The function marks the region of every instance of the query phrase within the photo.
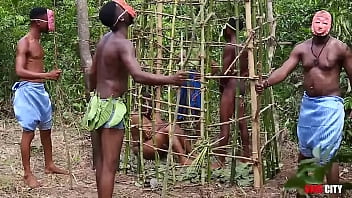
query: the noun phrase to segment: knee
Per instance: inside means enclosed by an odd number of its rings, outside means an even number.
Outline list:
[[[35,135],[34,131],[23,131],[22,138],[23,139],[28,140],[32,140],[33,139]]]
[[[116,159],[108,158],[104,158],[103,161],[102,165],[104,170],[108,171],[109,172],[115,172],[118,165],[118,160]]]

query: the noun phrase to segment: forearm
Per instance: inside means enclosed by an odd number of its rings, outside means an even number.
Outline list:
[[[20,78],[32,80],[39,79],[47,79],[47,73],[41,72],[34,72],[24,69],[16,69],[16,73]]]
[[[276,70],[265,80],[267,84],[264,85],[267,87],[272,86],[277,84],[281,82],[287,77],[287,73],[280,70],[282,69],[280,68]]]
[[[136,82],[141,83],[147,85],[159,85],[172,84],[174,83],[171,77],[169,76],[160,75],[156,74],[153,74],[145,72],[142,72],[138,74],[132,76],[133,78]]]

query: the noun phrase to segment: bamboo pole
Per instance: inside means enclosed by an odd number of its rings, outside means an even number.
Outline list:
[[[73,189],[72,169],[71,159],[70,156],[70,152],[68,144],[68,138],[66,133],[66,129],[64,129],[63,132],[64,141],[66,153],[67,167],[68,165],[69,175],[69,189]],[[56,37],[57,33],[58,32],[54,31],[53,41],[54,43],[54,69],[59,69],[58,64],[58,54],[57,39]],[[63,95],[58,93],[62,92],[61,87],[60,89],[59,84],[56,84],[56,94],[57,96],[61,96]],[[56,15],[57,13],[56,4],[56,0],[53,0],[53,10]],[[59,111],[60,117],[62,117],[60,109]],[[60,105],[59,105],[60,107],[62,106]]]
[[[201,41],[200,48],[200,63],[201,67],[200,68],[201,78],[201,82],[205,82],[205,77],[204,79],[205,73],[205,69],[204,65],[205,61],[204,59],[205,55],[205,15],[205,4],[206,4],[205,0],[200,0],[200,23],[201,27],[200,36]],[[205,87],[204,83],[201,83],[201,102],[200,123],[200,128],[201,138],[203,141],[206,137],[205,118],[205,91]],[[206,174],[207,167],[206,169],[206,164],[202,164],[201,175],[201,184],[204,185],[205,183]],[[209,149],[207,149],[207,154],[206,152],[205,156],[209,155]]]
[[[152,142],[155,147],[156,147],[156,141],[155,137],[156,133],[154,133],[156,130],[156,113],[158,113],[158,117],[160,113],[155,111],[155,97],[154,90],[153,88],[149,91],[151,91],[151,99],[152,105],[151,103],[152,109],[152,132],[153,130],[152,138]],[[154,152],[155,158],[155,177],[157,180],[158,182],[159,178],[159,171],[160,161],[160,157],[158,152]],[[153,37],[155,35],[151,34],[150,35],[149,44],[150,48],[149,50],[150,52],[154,52]],[[159,60],[157,60],[156,69],[156,73],[159,74],[160,74],[160,70],[159,69],[161,66],[161,64]],[[157,92],[156,96],[159,100],[160,98],[160,87],[157,87]],[[159,54],[159,45],[157,45],[157,59],[160,55]],[[154,55],[152,59],[151,58],[151,63],[153,63],[154,63],[155,57]],[[153,66],[155,65],[152,64],[151,68],[150,66],[150,72],[153,72]],[[154,30],[154,29],[149,30],[152,32],[155,31],[159,31],[158,29]],[[149,23],[153,24],[154,22],[153,20],[150,20]],[[155,17],[157,21],[159,20],[159,19],[156,15]],[[158,26],[158,21],[157,23],[156,21],[156,26]],[[157,104],[160,108],[160,104],[158,103]]]
[[[127,111],[125,115],[125,120],[127,120],[125,129],[125,134],[126,142],[124,155],[123,166],[123,171],[126,175],[127,174],[127,170],[131,154],[131,145],[129,140],[131,140],[131,129],[130,124],[131,126],[130,120],[130,116],[132,111],[133,105],[132,106],[133,93],[129,91],[127,95],[127,100],[126,107]],[[133,82],[131,77],[129,77],[128,80],[128,86],[129,90],[131,90],[133,86]],[[130,28],[128,31],[128,38],[131,38],[132,36],[132,31],[134,31]],[[100,26],[100,29],[102,34],[102,26]],[[101,38],[103,35],[101,34]],[[140,166],[138,165],[137,165],[138,167]],[[102,0],[98,0],[100,1]]]
[[[269,33],[270,39],[268,45],[268,70],[270,71],[272,68],[272,62],[276,48],[275,38],[276,36],[276,20],[274,19],[273,12],[273,4],[272,0],[267,0],[267,13],[269,24]],[[272,113],[274,125],[275,134],[279,133],[279,119],[278,114],[275,107],[272,107]],[[279,160],[281,157],[281,148],[279,144],[278,143],[278,137],[276,140],[276,146],[275,152],[277,152],[277,156],[276,165],[278,169],[279,167]],[[271,103],[275,104],[275,100],[272,87],[271,86],[269,90],[271,98]]]
[[[232,149],[231,147],[232,152],[232,156],[234,156],[236,155],[236,151],[237,143],[238,135],[237,137],[238,132],[242,133],[243,132],[238,130],[239,123],[237,122],[234,123],[234,128],[232,136],[232,144],[231,142]],[[235,113],[234,119],[237,120],[238,118],[238,109],[240,105],[238,103],[239,100],[238,100],[240,88],[239,89],[240,85],[239,80],[238,81],[238,86],[234,89],[236,89],[235,97],[235,101],[234,106],[235,104],[235,108],[234,115]],[[232,185],[235,184],[236,168],[236,160],[237,159],[233,158],[231,160],[231,171],[230,182]],[[239,21],[240,20],[236,20],[236,44],[239,43]],[[238,19],[239,17],[239,13],[238,2],[235,2],[235,17]],[[239,71],[240,70],[238,61],[234,64],[236,65],[235,70]],[[237,57],[238,52],[238,48],[236,46],[235,51]],[[237,76],[240,76],[240,73],[242,72],[237,72]]]
[[[138,119],[139,117],[138,122],[139,138],[139,142],[143,142],[144,142],[143,135],[143,123],[142,104],[142,99],[141,95],[142,87],[141,85],[138,92]],[[144,185],[145,179],[144,167],[143,148],[143,144],[141,143],[139,145],[138,159],[138,164],[139,166],[137,167],[139,175],[139,182],[143,183]]]
[[[171,163],[173,165],[172,147],[173,143],[173,137],[176,119],[177,117],[178,106],[180,98],[180,89],[178,88],[177,94],[177,98],[175,112],[174,121],[172,121],[172,116],[171,112],[172,110],[172,106],[168,105],[169,121],[169,123],[173,123],[172,126],[169,131],[169,146],[168,151],[166,168],[166,172],[164,175],[162,191],[162,197],[166,197],[168,186],[168,173]],[[175,25],[177,6],[178,0],[174,0],[173,11],[173,15],[171,27],[172,27],[171,33],[171,37],[174,38],[175,36]],[[174,40],[171,40],[170,45],[170,58],[168,68],[170,72],[173,64],[171,57],[172,58],[174,50]],[[169,105],[171,102],[171,86],[168,86],[168,103]],[[175,183],[175,174],[174,167],[173,170],[173,180]],[[171,73],[168,74],[171,75]]]
[[[210,124],[211,120],[211,114],[209,102],[210,100],[210,94],[208,91],[204,91],[205,97],[206,101],[205,99],[206,107],[203,109],[207,109],[206,114],[205,129],[208,129],[207,126]],[[211,156],[210,154],[211,150],[209,150],[207,154],[207,182],[210,183],[211,181],[211,172],[212,174],[211,167]],[[205,27],[207,28],[206,32],[206,37],[207,39],[204,40],[204,46],[207,41],[208,38],[211,41],[213,40],[212,31],[213,33],[213,27],[214,26],[210,25]],[[212,48],[209,46],[207,46],[207,71],[211,70],[210,71],[211,74],[212,72],[212,68],[210,68],[210,65],[212,65],[212,61],[213,61],[210,55],[211,53],[210,49]],[[209,13],[212,13],[213,11],[214,4],[214,0],[209,0],[209,4],[208,9]],[[209,139],[210,137],[209,132],[210,131],[206,130],[205,137],[205,138]]]
[[[261,156],[259,151],[260,145],[260,135],[259,116],[256,116],[258,110],[257,95],[255,89],[255,81],[251,81],[250,85],[251,99],[251,113],[253,121],[252,122],[252,158],[258,162],[253,165],[254,178],[254,188],[261,188],[263,184],[263,181],[261,176],[262,172],[261,167]],[[253,50],[253,39],[250,39],[248,46],[248,55],[249,77],[255,77],[254,59]],[[252,33],[251,6],[251,0],[245,0],[245,10],[247,34],[249,37]]]

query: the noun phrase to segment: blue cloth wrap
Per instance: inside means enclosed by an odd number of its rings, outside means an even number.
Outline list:
[[[37,127],[41,130],[46,130],[51,129],[52,123],[52,107],[49,95],[46,91],[43,83],[37,83],[25,81],[16,82],[11,89],[14,91],[13,103],[14,111],[16,118],[24,131],[34,131]]]
[[[201,89],[201,84],[200,82],[195,80],[195,74],[191,73],[190,75],[190,79],[194,79],[188,82],[185,82],[183,86],[192,87],[192,88],[181,88],[180,95],[180,105],[188,106],[197,108],[201,108],[201,94],[200,87]],[[180,107],[178,112],[182,114],[187,114],[187,112],[188,108]],[[191,111],[192,115],[198,115],[199,113],[199,111],[198,110],[194,110],[192,109]],[[190,104],[188,104],[188,89],[190,89]],[[176,119],[181,120],[185,117],[182,115],[178,115]],[[193,88],[197,88],[195,89],[193,89]],[[193,72],[195,71],[190,71]]]
[[[344,110],[343,99],[338,96],[329,96],[311,97],[304,93],[300,110],[299,120],[298,122],[297,131],[299,142],[299,149],[302,155],[306,157],[313,157],[312,152],[314,148],[319,147],[321,152],[320,156],[324,156],[326,151],[330,151],[327,160],[329,161],[335,155],[339,148],[342,140],[342,134],[344,123],[344,118],[345,114]]]

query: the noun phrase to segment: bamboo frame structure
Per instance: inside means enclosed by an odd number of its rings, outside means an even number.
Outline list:
[[[224,156],[231,160],[231,183],[236,183],[234,179],[236,174],[236,159],[246,160],[253,167],[254,181],[254,187],[261,188],[265,179],[273,177],[279,168],[279,146],[277,142],[277,137],[280,132],[275,115],[275,105],[271,88],[263,96],[258,96],[255,91],[255,83],[268,76],[271,70],[273,57],[276,43],[274,43],[276,21],[273,15],[272,0],[247,0],[243,1],[211,0],[142,0],[136,3],[128,2],[136,7],[141,16],[133,27],[130,39],[136,44],[137,56],[143,70],[158,74],[171,75],[178,70],[183,69],[193,75],[200,75],[199,79],[189,79],[189,81],[200,82],[201,87],[194,87],[188,83],[180,87],[170,86],[160,86],[151,88],[152,92],[151,105],[142,104],[141,101],[150,99],[142,97],[140,92],[142,85],[131,81],[129,89],[130,112],[137,108],[142,118],[141,108],[146,107],[151,109],[153,113],[160,112],[162,116],[170,125],[168,150],[152,146],[155,150],[167,152],[166,168],[160,168],[159,155],[156,154],[155,178],[160,179],[163,175],[163,197],[167,196],[170,180],[174,183],[176,179],[175,170],[176,166],[173,161],[174,156],[185,155],[172,151],[172,143],[175,137],[180,136],[174,133],[176,123],[187,133],[181,136],[193,141],[195,138],[201,146],[195,148],[200,152],[204,151],[205,160],[199,161],[199,179],[202,184],[211,181],[211,172],[210,165],[212,161],[211,156]],[[238,18],[245,18],[246,30],[245,34],[236,30],[242,42],[237,42],[237,55],[228,70],[232,67],[239,71],[238,62],[240,57],[245,50],[248,55],[249,76],[230,75],[226,73],[221,75],[210,74],[210,67],[212,60],[221,64],[221,56],[223,48],[227,43],[221,41],[219,33],[229,17],[234,16]],[[217,80],[225,78],[232,78],[249,82],[249,92],[246,103],[250,104],[250,109],[245,116],[240,118],[235,112],[234,118],[220,124],[219,117],[219,105]],[[248,158],[236,155],[240,148],[238,144],[238,122],[244,119],[248,120],[252,146],[252,156]],[[217,134],[218,128],[225,124],[231,124],[233,128],[231,142],[223,148],[232,150],[228,154],[217,154],[211,151],[218,141]],[[143,142],[139,148],[138,172],[140,181],[145,182],[146,178],[143,156]],[[190,107],[191,95],[194,91],[199,92],[201,100],[201,107]],[[187,90],[187,105],[180,104],[180,89]],[[143,141],[142,134],[142,120],[141,118],[139,124],[140,133],[139,144]],[[178,113],[179,108],[187,109],[187,113]],[[153,116],[152,123],[153,130],[157,127]],[[132,140],[126,138],[125,143],[131,144]],[[129,157],[125,157],[124,164],[128,164]],[[192,126],[199,123],[199,130]],[[177,120],[179,116],[183,116],[184,120]],[[194,110],[200,113],[193,116]],[[223,9],[230,6],[235,9]],[[236,93],[236,100],[240,96]],[[235,27],[239,28],[238,21]]]

